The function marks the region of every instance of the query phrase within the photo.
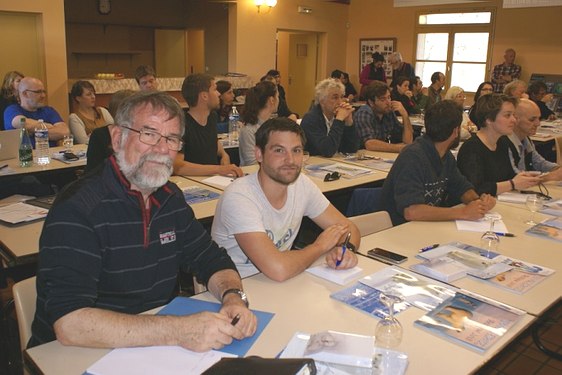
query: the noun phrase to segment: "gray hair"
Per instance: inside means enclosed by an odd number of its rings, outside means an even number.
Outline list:
[[[124,99],[119,106],[115,118],[115,124],[122,127],[121,143],[123,144],[127,139],[130,130],[122,126],[133,127],[133,115],[134,111],[141,107],[147,106],[151,106],[153,110],[164,110],[168,115],[168,120],[176,118],[180,119],[180,131],[182,137],[185,131],[185,115],[177,100],[166,92],[154,91],[147,92],[143,91],[139,91]]]
[[[345,86],[339,81],[332,78],[328,78],[321,81],[316,85],[315,90],[315,104],[318,104],[328,96],[329,92],[335,89],[339,90],[343,96],[345,92]]]
[[[464,92],[464,91],[461,87],[457,86],[451,86],[444,96],[444,99],[447,100],[454,100],[459,93]]]
[[[400,52],[395,52],[391,54],[390,55],[387,59],[387,61],[391,61],[400,62],[402,61],[402,56]]]
[[[527,87],[527,83],[521,80],[513,80],[504,86],[503,94],[510,96],[513,96],[513,92],[516,88],[521,86],[525,88],[526,91]]]

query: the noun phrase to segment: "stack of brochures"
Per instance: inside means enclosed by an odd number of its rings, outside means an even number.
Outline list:
[[[206,201],[217,199],[220,195],[220,194],[207,189],[202,187],[194,186],[189,186],[182,189],[183,194],[186,201],[189,205]]]
[[[481,353],[485,352],[489,348],[514,325],[521,319],[525,312],[481,296],[463,291],[459,291],[452,297],[448,299],[419,319],[414,324],[419,327],[437,335]]]
[[[303,357],[315,359],[319,374],[365,374],[398,375],[404,374],[408,364],[408,356],[404,353],[375,347],[374,337],[333,331],[324,331],[312,335],[300,332],[296,332],[280,356],[282,358],[298,358]]]
[[[526,231],[526,233],[543,238],[557,241],[562,242],[562,217],[558,217],[552,219],[546,220],[532,227]]]
[[[365,168],[348,164],[338,163],[323,163],[321,164],[307,165],[305,169],[309,175],[320,178],[324,178],[327,173],[332,173],[336,172],[340,174],[343,178],[351,179],[359,177],[365,175],[374,173],[372,170]]]
[[[20,202],[0,207],[0,222],[2,222],[9,225],[13,225],[30,222],[41,219],[47,216],[48,212],[48,209]]]
[[[545,203],[543,209],[539,212],[546,214],[556,216],[562,216],[562,200],[554,200],[556,201],[552,201]]]
[[[453,242],[419,254],[417,257],[425,261],[409,267],[414,271],[445,282],[450,282],[467,275],[473,276],[484,281],[520,294],[524,293],[529,290],[555,272],[553,269],[505,256],[501,254],[458,242]]]

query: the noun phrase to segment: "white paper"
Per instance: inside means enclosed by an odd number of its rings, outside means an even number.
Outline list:
[[[468,231],[479,232],[484,233],[490,229],[490,221],[484,218],[476,221],[460,220],[456,220],[457,230],[464,231]],[[495,220],[494,225],[494,231],[501,233],[508,233],[508,230],[502,219],[498,220]]]
[[[346,285],[349,281],[354,280],[361,274],[363,270],[359,267],[355,267],[348,269],[340,270],[331,268],[326,264],[321,265],[309,268],[306,271],[314,275],[335,283],[342,285]]]
[[[48,211],[47,209],[23,203],[16,203],[1,207],[0,208],[0,220],[13,224],[24,222],[31,221],[43,218],[47,215]]]
[[[504,202],[517,203],[526,203],[527,198],[528,194],[517,193],[513,192],[506,192],[499,195],[498,196],[498,201]]]
[[[88,368],[87,373],[94,375],[119,375],[123,374],[134,375],[140,375],[165,374],[169,375],[200,374],[217,362],[223,357],[236,357],[234,355],[217,351],[211,351],[203,353],[198,353],[187,350],[177,346],[153,346],[151,347],[125,348],[115,349]]]
[[[235,180],[234,179],[233,177],[217,176],[213,176],[202,180],[203,183],[225,187],[226,187]]]

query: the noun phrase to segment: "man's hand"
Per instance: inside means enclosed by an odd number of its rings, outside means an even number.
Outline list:
[[[488,210],[486,205],[488,204],[484,203],[481,198],[474,200],[464,206],[462,210],[462,214],[461,219],[468,220],[477,220],[482,218]]]
[[[352,268],[356,266],[358,262],[357,256],[351,249],[347,249],[342,259],[342,253],[343,251],[342,246],[338,246],[335,248],[326,255],[325,260],[329,267],[340,270]],[[342,260],[339,266],[335,266],[338,260]]]
[[[196,314],[179,317],[176,326],[177,345],[193,351],[200,352],[208,351],[212,349],[218,350],[231,343],[233,338],[240,340],[245,337],[242,331],[235,326],[231,326],[231,320],[227,314],[206,312],[202,312]]]
[[[559,167],[552,170],[545,175],[539,178],[544,182],[549,181],[561,181],[562,179],[562,167]]]
[[[496,203],[496,199],[492,196],[489,194],[485,194],[485,193],[480,196],[480,199],[484,205],[486,209],[486,212],[490,211],[495,205]]]
[[[513,179],[514,184],[515,188],[519,190],[523,190],[539,184],[540,182],[540,178],[538,175],[534,174],[530,174],[526,172],[520,172],[520,173],[516,175]]]
[[[403,118],[406,117],[408,117],[408,114],[401,102],[397,101],[391,101],[391,106],[393,111],[397,111]]]
[[[346,125],[351,125],[352,123],[352,114],[354,110],[354,109],[350,104],[346,102],[342,102],[335,110],[335,118],[341,121],[344,121]]]
[[[231,293],[226,296],[221,309],[220,312],[229,318],[231,322],[237,316],[239,316],[239,320],[235,326],[242,334],[245,338],[251,336],[255,333],[257,326],[257,318],[246,306],[237,294]]]
[[[340,238],[346,234],[349,230],[349,225],[335,224],[326,228],[318,237],[314,242],[314,245],[318,246],[322,251],[327,252],[334,248],[340,242]]]
[[[226,165],[223,165],[219,166],[218,174],[219,174],[223,176],[238,177],[242,177],[244,174],[241,168],[239,167],[234,164],[230,164]]]

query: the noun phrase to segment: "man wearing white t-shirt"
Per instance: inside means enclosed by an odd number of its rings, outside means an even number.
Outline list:
[[[356,226],[340,213],[324,196],[315,184],[307,177],[300,174],[303,160],[304,132],[294,121],[286,118],[275,118],[265,122],[256,133],[256,159],[261,166],[257,173],[238,179],[227,188],[218,203],[212,228],[212,238],[228,251],[242,277],[250,276],[261,271],[270,278],[276,281],[284,281],[301,273],[321,256],[325,255],[326,263],[333,269],[346,269],[354,267],[357,263],[357,258],[353,250],[360,246],[360,233]],[[308,217],[324,230],[313,243],[300,250],[290,251],[304,216]],[[342,256],[342,245],[348,232],[351,233],[348,249]]]

